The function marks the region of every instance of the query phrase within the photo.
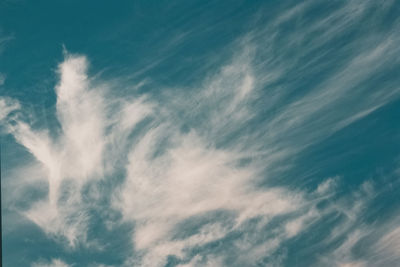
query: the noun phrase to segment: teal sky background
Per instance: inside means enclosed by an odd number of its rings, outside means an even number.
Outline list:
[[[2,165],[3,266],[156,266],[337,266],[344,267],[395,266],[400,262],[400,86],[400,3],[396,1],[351,0],[347,1],[256,1],[46,1],[0,0],[0,125]]]

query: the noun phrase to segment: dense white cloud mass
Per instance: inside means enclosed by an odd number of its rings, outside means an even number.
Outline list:
[[[277,18],[261,32],[251,33],[235,45],[233,58],[192,90],[165,89],[161,99],[135,89],[132,94],[122,97],[113,92],[115,84],[88,75],[89,62],[86,56],[66,53],[64,61],[58,67],[59,80],[55,89],[57,129],[33,127],[23,106],[11,98],[0,98],[0,120],[5,130],[35,158],[25,166],[12,173],[11,195],[16,199],[23,196],[23,186],[38,187],[46,193],[18,211],[48,234],[71,250],[87,247],[106,252],[108,243],[90,235],[95,209],[109,230],[128,223],[132,248],[123,266],[164,266],[172,256],[180,260],[180,266],[258,266],[262,265],[279,266],[286,252],[278,249],[307,230],[311,232],[325,221],[333,222],[318,242],[331,249],[321,253],[315,266],[369,266],[367,262],[386,264],[400,259],[400,228],[393,223],[370,249],[379,259],[355,257],[351,251],[361,239],[371,237],[371,226],[360,224],[359,218],[366,206],[376,194],[373,183],[365,182],[350,195],[336,195],[342,176],[328,177],[318,185],[308,189],[272,184],[271,177],[280,170],[290,168],[291,157],[372,113],[398,96],[400,90],[387,83],[373,94],[365,96],[366,90],[359,86],[377,72],[396,65],[400,44],[397,32],[360,43],[360,49],[355,55],[345,60],[342,67],[304,93],[283,102],[289,92],[273,85],[302,55],[288,59],[286,53],[276,53],[277,28],[306,10],[311,1],[306,1]],[[291,51],[296,44],[304,42],[308,35],[322,31],[304,50],[304,54],[312,53],[361,18],[372,1],[352,1],[311,26],[296,32],[280,46],[280,51]],[[47,262],[38,262],[32,266],[69,266],[58,258]],[[253,123],[261,116],[266,117],[261,124]],[[298,70],[299,76],[313,65]],[[256,60],[259,55],[266,59],[261,64]],[[6,205],[17,207],[10,199]],[[217,244],[229,244],[223,249]]]

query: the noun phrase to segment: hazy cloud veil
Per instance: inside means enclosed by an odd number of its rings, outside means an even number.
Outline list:
[[[223,44],[221,53],[202,54],[203,63],[189,67],[196,56],[182,60],[177,56],[187,40],[196,38],[196,29],[188,29],[160,41],[158,51],[175,51],[128,75],[94,71],[96,60],[74,46],[73,51],[58,44],[58,52],[64,58],[49,70],[56,79],[47,94],[53,96],[44,114],[28,107],[26,98],[9,87],[7,68],[0,69],[0,116],[5,166],[3,172],[3,238],[6,267],[19,262],[28,266],[367,266],[395,266],[400,261],[399,184],[399,113],[400,21],[392,13],[400,8],[396,1],[334,1],[328,4],[310,0],[296,3],[279,4],[271,13],[267,4],[249,8],[248,29]],[[156,68],[172,77],[182,76],[177,83],[153,74]],[[19,250],[23,259],[18,259],[10,250]],[[162,64],[176,68],[176,72],[169,72]]]

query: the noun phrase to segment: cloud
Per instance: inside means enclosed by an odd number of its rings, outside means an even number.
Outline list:
[[[163,259],[169,254],[179,255],[184,248],[201,245],[205,241],[209,242],[223,238],[230,232],[237,230],[243,223],[252,218],[261,217],[271,217],[293,211],[301,204],[301,197],[281,189],[260,190],[251,185],[251,181],[254,176],[252,168],[244,168],[234,167],[236,156],[224,151],[219,151],[207,146],[196,134],[190,133],[183,137],[178,137],[179,143],[170,149],[163,155],[154,158],[154,149],[158,148],[156,140],[163,137],[157,130],[153,130],[135,147],[131,153],[128,167],[127,180],[123,188],[121,203],[124,216],[136,222],[134,238],[136,247],[141,250],[149,250],[156,253],[151,259]],[[174,234],[180,224],[194,216],[202,216],[217,211],[226,211],[235,213],[234,225],[227,227],[221,227],[218,223],[207,226],[205,234],[199,240],[195,235],[179,241],[174,240]]]
[[[167,88],[156,96],[151,92],[144,93],[135,89],[122,97],[117,95],[118,79],[112,83],[88,75],[89,62],[85,56],[65,53],[65,59],[58,67],[59,82],[56,87],[56,116],[60,127],[52,129],[35,128],[27,122],[24,107],[15,100],[0,98],[0,119],[6,131],[34,157],[36,161],[12,173],[15,180],[12,198],[18,198],[22,188],[39,180],[47,182],[47,197],[27,201],[29,207],[20,211],[48,235],[73,250],[82,247],[104,250],[110,243],[92,235],[90,229],[94,223],[105,223],[107,231],[128,224],[132,228],[126,234],[131,236],[132,250],[124,259],[126,266],[162,266],[172,257],[183,266],[224,266],[230,261],[239,266],[252,266],[269,263],[278,265],[285,259],[284,245],[333,217],[338,218],[318,244],[330,248],[317,259],[318,263],[342,266],[364,266],[366,261],[354,257],[351,251],[369,232],[368,226],[358,227],[363,211],[374,194],[373,185],[367,181],[355,192],[342,196],[336,194],[342,179],[340,175],[324,179],[314,191],[269,183],[280,179],[281,169],[292,169],[293,158],[300,157],[306,148],[316,145],[335,133],[369,115],[398,97],[399,90],[392,84],[384,84],[371,95],[363,85],[373,76],[397,65],[396,57],[400,41],[394,32],[380,38],[365,38],[362,44],[350,44],[358,48],[351,56],[345,56],[348,46],[337,50],[344,60],[316,53],[323,45],[342,35],[344,30],[356,26],[371,5],[372,1],[346,3],[315,24],[303,19],[312,1],[295,7],[259,32],[253,32],[233,46],[234,54],[229,62],[207,75],[201,83],[182,88]],[[396,248],[397,227],[378,240],[379,248],[392,260],[398,256],[389,248]],[[289,34],[289,41],[279,35],[282,24],[299,20],[299,30]],[[337,64],[338,68],[325,68],[325,60]],[[44,266],[64,266],[58,259]],[[303,67],[303,56],[314,55]],[[37,174],[30,180],[22,177],[31,172]],[[297,92],[299,84],[308,90]],[[309,38],[317,32],[323,32],[314,39]],[[323,75],[317,71],[320,67],[327,72]],[[218,243],[229,244],[222,249]],[[315,78],[315,83],[304,83]],[[133,89],[141,86],[133,83]],[[9,205],[18,206],[12,200]]]
[[[365,262],[360,261],[358,262],[352,262],[339,264],[339,267],[362,267],[366,266]]]
[[[100,98],[89,89],[86,74],[86,59],[82,57],[67,56],[66,60],[59,66],[60,82],[56,88],[57,96],[57,116],[61,124],[61,134],[56,139],[52,138],[47,130],[35,130],[22,120],[23,115],[14,118],[15,122],[7,124],[8,131],[13,134],[16,140],[21,144],[45,167],[48,184],[48,199],[33,204],[31,209],[24,212],[26,216],[36,223],[50,234],[60,234],[66,237],[70,244],[74,245],[78,236],[85,237],[86,223],[86,216],[85,211],[81,211],[81,197],[79,192],[73,191],[68,193],[66,199],[62,198],[64,188],[63,183],[72,182],[78,191],[87,179],[94,179],[102,177],[103,128],[100,108],[103,108]],[[4,116],[11,111],[20,108],[18,104],[8,103]],[[1,103],[6,103],[7,100],[3,99]]]
[[[0,29],[0,54],[2,53],[5,47],[8,42],[14,39],[14,36],[10,35],[4,35],[4,32],[3,34],[1,27]]]
[[[317,190],[316,190],[318,194],[324,195],[327,194],[332,191],[335,191],[335,188],[337,184],[337,179],[338,181],[339,177],[333,177],[327,179],[322,183],[318,185]]]
[[[385,226],[386,232],[383,236],[379,237],[377,242],[371,247],[371,252],[369,260],[375,264],[382,265],[392,265],[397,263],[400,259],[400,254],[399,250],[400,246],[400,228],[398,223],[398,219],[395,219],[394,221]]]
[[[67,267],[71,265],[66,264],[66,263],[59,259],[52,259],[51,262],[39,261],[41,262],[33,263],[32,267]]]
[[[1,86],[5,83],[6,77],[4,74],[0,73],[0,86]]]
[[[0,98],[0,122],[1,122],[6,119],[9,115],[11,113],[14,111],[18,110],[20,107],[19,103],[17,101],[7,98]]]
[[[209,80],[197,97],[197,105],[193,110],[202,114],[205,119],[188,131],[181,131],[181,122],[174,115],[174,101],[185,98],[180,96],[165,103],[166,108],[144,96],[133,97],[129,101],[108,96],[110,88],[87,77],[87,60],[84,56],[68,55],[59,67],[60,81],[56,88],[57,98],[57,116],[61,125],[59,134],[55,136],[46,130],[35,130],[17,117],[16,123],[8,124],[8,131],[45,167],[48,184],[48,198],[34,203],[24,214],[51,236],[65,238],[70,247],[74,247],[78,244],[92,245],[87,235],[91,220],[90,205],[83,201],[82,189],[93,182],[98,183],[117,172],[115,165],[125,171],[126,175],[121,184],[110,191],[113,208],[121,211],[125,222],[135,223],[131,238],[138,256],[127,259],[127,264],[135,262],[145,266],[162,266],[170,254],[184,261],[195,262],[187,253],[191,249],[204,246],[238,233],[245,233],[245,239],[235,241],[236,261],[244,263],[255,264],[278,249],[283,242],[299,234],[325,215],[313,209],[315,204],[302,193],[280,187],[257,187],[258,183],[265,178],[261,175],[265,170],[256,159],[246,164],[242,163],[259,141],[234,143],[221,148],[216,141],[239,129],[252,112],[248,103],[257,92],[254,75],[250,67],[237,60]],[[256,234],[266,227],[272,219],[286,214],[291,216],[282,226],[276,229],[280,234],[261,239]],[[227,218],[202,222],[193,228],[191,233],[179,230],[194,218],[201,220],[223,213],[229,214]],[[325,195],[334,189],[334,179],[328,179],[317,187],[318,195]],[[274,165],[274,157],[266,152],[261,160],[268,163]],[[19,106],[7,100],[7,116]],[[92,190],[91,201],[97,201],[102,198],[101,193]],[[337,208],[346,215],[345,208],[334,205],[326,209],[326,213]],[[275,136],[266,134],[263,140],[271,143]],[[280,127],[281,138],[286,136],[289,129]],[[228,255],[220,254],[218,261],[222,265]],[[255,230],[248,228],[252,220],[258,221]],[[277,143],[284,150],[286,140]],[[214,101],[224,101],[214,109]],[[332,233],[333,237],[344,234],[344,233]],[[147,117],[148,123],[141,124]]]
[[[57,117],[60,123],[60,131],[55,135],[44,129],[34,129],[22,120],[24,110],[19,108],[20,115],[13,122],[6,120],[7,129],[36,159],[43,166],[48,184],[48,198],[32,203],[23,213],[51,236],[65,239],[70,247],[75,247],[78,243],[90,245],[87,234],[91,219],[89,203],[83,201],[82,189],[94,182],[100,182],[117,172],[115,165],[126,170],[126,176],[122,185],[113,194],[113,206],[121,211],[126,221],[136,223],[133,238],[135,248],[143,254],[142,263],[153,266],[162,263],[170,253],[185,258],[185,250],[221,239],[233,232],[241,230],[250,219],[264,217],[264,225],[271,217],[295,211],[302,203],[302,194],[292,193],[283,188],[257,188],[256,184],[260,170],[256,165],[240,166],[240,154],[241,146],[224,149],[218,148],[211,137],[218,137],[223,129],[234,129],[249,112],[244,102],[248,100],[253,86],[253,78],[248,66],[234,65],[223,68],[219,75],[206,84],[207,90],[200,92],[199,105],[208,105],[211,99],[220,99],[226,102],[215,111],[210,109],[207,120],[213,123],[206,129],[193,129],[187,132],[182,132],[178,121],[157,104],[150,102],[146,96],[139,96],[130,100],[106,98],[108,88],[87,77],[87,62],[86,57],[68,54],[59,67],[60,81],[56,88],[57,100]],[[228,212],[233,216],[228,225],[217,222],[200,224],[195,233],[183,238],[176,238],[179,226],[196,216],[201,217],[214,212]],[[103,197],[92,190],[91,195],[93,202]],[[150,124],[138,126],[145,118],[150,118]],[[7,103],[8,110],[17,109],[18,105]],[[232,93],[225,89],[238,85]],[[221,118],[227,125],[217,125]],[[204,110],[204,106],[198,106],[199,111]],[[237,80],[229,81],[231,76]]]

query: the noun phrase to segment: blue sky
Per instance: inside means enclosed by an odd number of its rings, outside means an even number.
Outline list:
[[[182,1],[45,1],[1,0],[0,5],[0,124],[2,167],[3,265],[8,266],[58,267],[73,266],[103,267],[108,266],[334,266],[347,267],[396,266],[400,260],[400,124],[400,39],[399,2],[389,0],[309,1]]]

